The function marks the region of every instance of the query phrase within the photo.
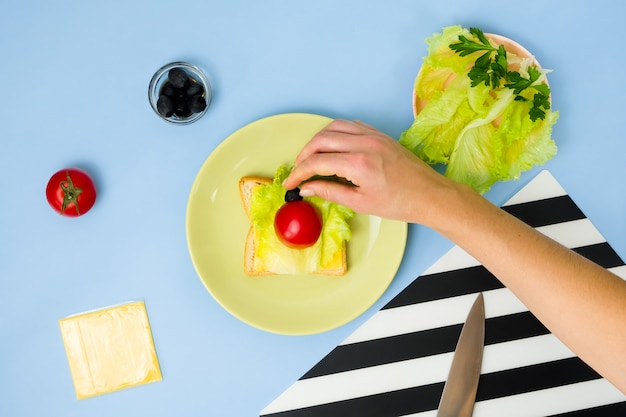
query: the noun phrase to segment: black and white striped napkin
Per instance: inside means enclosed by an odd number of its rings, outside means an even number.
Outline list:
[[[564,416],[579,417],[626,416],[626,397],[578,358],[540,323],[516,297],[474,259],[458,247],[454,247],[414,281],[262,411],[261,417],[356,417],[434,416],[462,326],[478,291],[484,293],[486,314],[485,351],[473,417],[529,417]],[[609,269],[626,279],[626,265],[548,171],[543,171],[504,205],[504,209],[549,236]]]

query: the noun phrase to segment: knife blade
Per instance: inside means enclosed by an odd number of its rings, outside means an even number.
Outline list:
[[[472,416],[481,369],[484,343],[485,323],[484,300],[481,292],[471,308],[461,332],[455,351],[451,367],[444,388],[436,417],[468,417]]]

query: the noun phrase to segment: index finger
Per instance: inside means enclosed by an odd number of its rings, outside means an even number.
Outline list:
[[[373,129],[372,128],[359,122],[352,122],[338,119],[333,121],[326,127],[320,131],[305,145],[296,158],[294,164],[297,165],[313,154],[318,153],[336,153],[349,152],[359,148],[358,136],[367,133],[365,128]]]
[[[351,154],[347,153],[314,153],[295,166],[283,183],[283,186],[288,189],[292,189],[297,187],[305,181],[317,175],[324,176],[337,176],[352,181],[354,178],[349,178],[353,169],[354,164],[351,160]]]

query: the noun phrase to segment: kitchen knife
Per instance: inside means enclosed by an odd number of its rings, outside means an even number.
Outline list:
[[[474,303],[469,313],[458,340],[448,378],[445,384],[436,417],[468,417],[472,416],[478,383],[481,369],[484,343],[485,323],[484,300],[481,292]]]

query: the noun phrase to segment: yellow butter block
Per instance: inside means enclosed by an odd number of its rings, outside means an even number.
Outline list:
[[[72,316],[59,320],[64,343],[76,392],[77,398],[81,399],[138,385],[162,380],[162,378],[144,302],[135,302]]]

